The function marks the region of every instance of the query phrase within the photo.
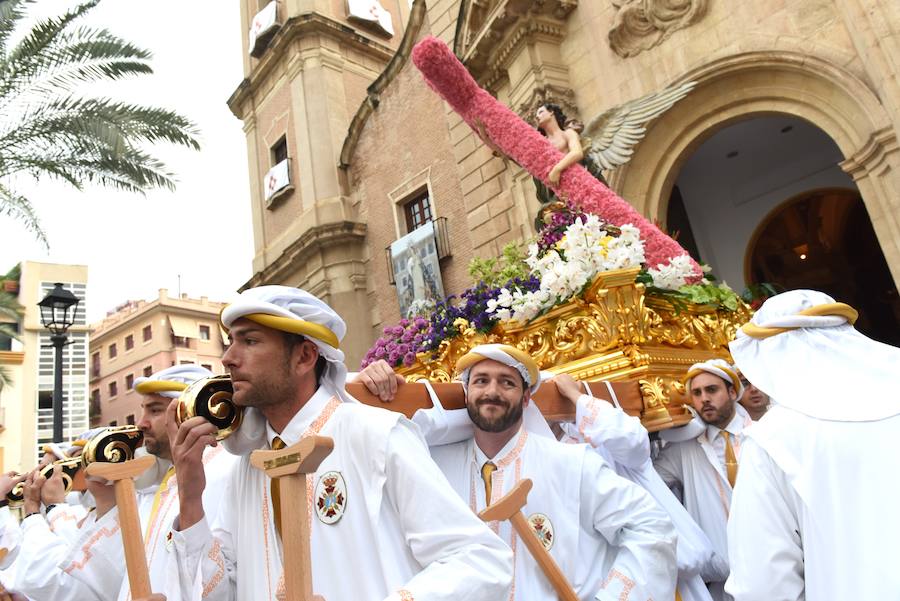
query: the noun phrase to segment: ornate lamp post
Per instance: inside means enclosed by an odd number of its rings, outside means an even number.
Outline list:
[[[51,332],[51,342],[55,350],[53,404],[53,441],[57,443],[62,442],[62,354],[63,348],[67,343],[67,330],[74,323],[74,319],[80,299],[69,291],[63,288],[61,283],[55,283],[53,290],[42,300],[37,304],[40,308],[42,325]]]

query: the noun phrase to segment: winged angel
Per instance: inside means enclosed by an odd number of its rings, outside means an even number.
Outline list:
[[[604,111],[590,120],[586,127],[574,119],[567,119],[560,107],[548,102],[539,106],[535,115],[539,131],[565,156],[553,167],[548,177],[551,184],[556,184],[565,169],[575,163],[580,163],[595,177],[606,185],[602,171],[611,171],[631,160],[635,147],[645,135],[647,125],[663,114],[692,90],[697,82],[688,82],[649,94]],[[545,207],[559,201],[556,194],[535,177],[538,201]],[[540,223],[535,223],[539,230]]]

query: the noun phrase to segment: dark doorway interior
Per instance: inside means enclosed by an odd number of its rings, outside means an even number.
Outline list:
[[[856,190],[831,188],[808,191],[790,199],[772,211],[762,222],[748,245],[745,267],[747,281],[754,283],[768,282],[784,289],[808,288],[823,291],[839,301],[848,303],[859,311],[858,330],[877,340],[900,347],[900,299],[861,197]]]

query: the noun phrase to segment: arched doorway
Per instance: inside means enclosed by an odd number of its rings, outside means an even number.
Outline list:
[[[860,310],[859,328],[873,338],[900,345],[900,299],[858,189],[852,179],[838,166],[844,157],[832,139],[814,124],[789,115],[750,116],[719,128],[689,155],[678,175],[667,205],[666,222],[670,230],[680,232],[679,240],[698,259],[710,265],[714,274],[740,292],[750,284],[769,283],[782,290],[809,288],[820,290]]]
[[[750,283],[770,282],[789,289],[806,288],[820,290],[856,308],[861,313],[856,327],[874,339],[900,346],[900,300],[864,205],[858,191],[844,188],[827,188],[804,192],[786,201],[771,211],[757,228],[748,244],[744,264],[746,281]]]

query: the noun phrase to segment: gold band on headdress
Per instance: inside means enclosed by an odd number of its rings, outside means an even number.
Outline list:
[[[731,380],[735,390],[740,391],[741,386],[739,378],[735,372],[730,369],[716,364],[714,367],[728,375]],[[698,375],[704,373],[719,376],[719,375],[709,370],[698,368],[688,372],[682,379],[682,383],[687,386],[689,381]]]
[[[811,307],[801,311],[796,315],[803,316],[835,316],[845,318],[850,325],[854,324],[858,318],[858,312],[850,306],[844,303],[828,303]],[[747,323],[741,327],[742,331],[749,336],[759,339],[765,339],[779,334],[798,329],[801,326],[775,327],[769,327],[759,326],[751,323]]]
[[[535,385],[540,380],[540,370],[537,364],[529,354],[517,348],[507,345],[497,345],[497,349],[507,354],[520,363],[524,365],[531,379],[529,386]],[[476,364],[486,359],[492,359],[491,357],[478,353],[477,350],[472,350],[457,361],[456,366],[456,372],[459,374]]]
[[[164,392],[180,392],[185,390],[189,386],[185,383],[176,381],[162,380],[145,380],[135,385],[134,388],[139,394],[150,394]]]
[[[327,344],[335,349],[339,349],[339,340],[336,334],[326,327],[320,324],[308,321],[262,313],[254,313],[241,316],[247,319],[264,326],[272,328],[277,330],[309,337],[314,338]]]

